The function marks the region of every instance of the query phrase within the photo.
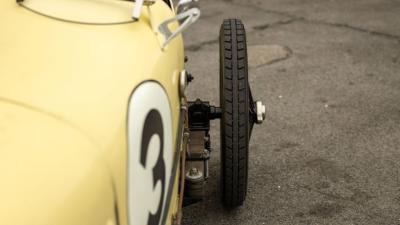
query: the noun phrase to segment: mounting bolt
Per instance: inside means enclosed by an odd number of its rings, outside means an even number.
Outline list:
[[[203,176],[202,172],[197,169],[197,168],[194,167],[190,169],[186,174],[186,179],[192,181],[198,181],[203,178]]]
[[[195,78],[191,75],[193,74],[187,73],[187,82],[189,83],[193,81],[194,79]]]
[[[198,175],[199,172],[197,168],[191,168],[189,172],[190,177],[191,176],[195,176]]]

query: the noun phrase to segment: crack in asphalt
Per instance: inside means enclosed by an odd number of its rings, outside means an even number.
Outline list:
[[[363,33],[370,35],[382,37],[388,39],[397,41],[400,45],[400,36],[399,36],[392,34],[367,29],[343,23],[325,22],[327,21],[309,19],[305,17],[298,16],[290,14],[290,13],[273,10],[264,9],[256,6],[250,3],[244,4],[235,2],[231,2],[231,4],[234,4],[238,6],[250,8],[259,11],[272,14],[283,16],[287,17],[291,19],[290,24],[291,23],[297,21],[303,21],[309,23],[322,25],[341,28],[349,29],[355,31]],[[288,23],[279,23],[278,21],[277,25],[285,25],[290,23]],[[267,24],[264,29],[268,28]],[[263,27],[261,27],[261,30],[263,30]]]
[[[287,52],[288,53],[285,57],[281,58],[275,59],[267,63],[265,63],[251,68],[253,68],[258,69],[275,63],[283,61],[289,59],[293,55],[293,51],[288,47],[287,46],[283,46],[283,47]]]
[[[254,30],[246,33],[249,34],[256,32],[256,31],[265,30],[265,29],[275,27],[292,23],[298,20],[299,19],[292,18],[287,19],[282,20],[272,23],[267,23],[265,24],[252,27]],[[215,44],[219,42],[219,38],[214,39],[205,41],[186,46],[185,49],[186,50],[195,52],[201,50],[203,46]]]
[[[367,29],[350,25],[349,24],[339,23],[328,22],[324,21],[316,20],[311,20],[303,17],[300,17],[296,20],[298,21],[302,21],[308,23],[314,24],[321,25],[329,26],[339,28],[344,28],[359,32],[370,35],[383,37],[384,38],[397,41],[400,45],[400,36],[398,36],[391,34],[381,32]]]
[[[349,199],[332,193],[329,193],[317,190],[308,186],[305,186],[298,184],[295,185],[299,188],[301,188],[311,192],[314,192],[332,199],[344,201],[351,202],[353,203],[354,202]]]
[[[273,10],[263,9],[256,6],[252,4],[244,4],[235,2],[230,0],[230,4],[232,4],[243,7],[251,8],[255,10],[286,17],[286,19],[280,20],[276,22],[271,23],[267,23],[260,25],[255,26],[251,27],[255,30],[251,30],[248,34],[254,33],[260,31],[266,30],[267,29],[281,26],[291,24],[295,22],[303,22],[313,24],[328,26],[338,28],[342,28],[351,30],[369,35],[385,38],[391,40],[397,41],[398,44],[400,44],[400,36],[368,29],[363,28],[343,23],[328,22],[320,20],[314,20],[303,17],[290,14],[290,13]],[[194,52],[199,51],[205,46],[215,44],[219,42],[219,38],[215,38],[215,39],[204,41],[190,45],[185,47],[186,50]],[[276,60],[267,64],[258,66],[256,68],[262,67],[268,65],[290,58],[292,53],[291,50],[288,57],[284,59]]]
[[[215,44],[219,42],[219,38],[216,38],[216,39],[205,41],[200,42],[195,44],[190,45],[185,47],[185,50],[190,51],[196,52],[197,51],[201,50],[203,46],[208,45],[210,45]]]
[[[297,16],[284,12],[277,11],[273,10],[261,9],[250,4],[244,5],[245,4],[235,3],[231,2],[231,3],[239,6],[253,8],[253,9],[267,13],[274,14],[286,17],[289,19],[285,19],[272,23],[267,23],[251,27],[255,30],[248,32],[250,34],[259,31],[265,30],[269,28],[272,28],[290,24],[297,22],[304,21],[302,22],[313,24],[322,25],[339,28],[343,28],[351,30],[369,35],[376,36],[397,41],[400,45],[400,36],[395,35],[377,31],[371,30],[342,23],[337,23],[329,22],[318,20],[312,20],[302,17]],[[190,45],[186,47],[186,50],[195,52],[201,50],[203,46],[210,45],[218,43],[218,38],[209,40]]]
[[[258,31],[263,30],[270,28],[279,26],[284,25],[286,25],[294,22],[298,20],[297,18],[291,18],[289,19],[282,20],[272,23],[268,23],[260,25],[254,26],[253,27],[254,29]]]

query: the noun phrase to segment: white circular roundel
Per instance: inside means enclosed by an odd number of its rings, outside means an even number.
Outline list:
[[[164,213],[168,213],[169,202],[166,202],[173,161],[172,120],[171,109],[167,95],[163,88],[157,83],[148,81],[136,88],[129,102],[128,122],[128,215],[129,225],[160,225]]]

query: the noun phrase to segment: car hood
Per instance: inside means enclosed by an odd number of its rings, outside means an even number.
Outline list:
[[[92,136],[106,149],[119,135],[125,125],[127,106],[131,93],[137,85],[146,80],[156,80],[162,84],[170,94],[176,96],[180,72],[183,67],[183,60],[173,60],[183,58],[183,46],[180,38],[175,39],[165,51],[161,51],[160,42],[152,30],[144,10],[143,16],[140,21],[123,25],[103,26],[84,25],[64,22],[38,15],[17,5],[14,1],[0,1],[0,29],[2,33],[0,37],[0,98],[10,99],[44,109],[70,121],[83,129]],[[159,22],[171,16],[170,10],[161,1],[153,6],[155,12],[153,22]],[[166,71],[174,71],[175,72],[166,74]]]
[[[129,1],[111,0],[95,0],[97,1],[89,0],[56,0],[58,1],[50,0],[26,0],[21,4],[30,9],[53,18],[84,23],[99,24],[121,23],[133,21],[131,17],[133,6],[133,2]]]
[[[28,225],[94,224],[104,224],[114,220],[114,202],[113,183],[107,166],[95,146],[86,135],[75,128],[67,121],[30,106],[4,99],[0,99],[0,219],[1,224]],[[98,215],[95,222],[93,214]]]

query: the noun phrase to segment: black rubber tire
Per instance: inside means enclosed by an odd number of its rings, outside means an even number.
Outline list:
[[[249,96],[248,73],[247,47],[245,30],[241,21],[237,19],[224,20],[221,27],[220,34],[220,102],[222,111],[221,126],[221,168],[222,198],[223,204],[228,208],[234,208],[243,204],[247,193],[248,166],[249,132],[250,128],[249,121]]]

